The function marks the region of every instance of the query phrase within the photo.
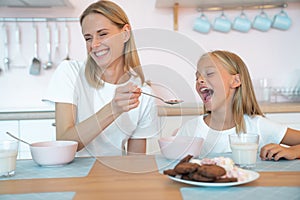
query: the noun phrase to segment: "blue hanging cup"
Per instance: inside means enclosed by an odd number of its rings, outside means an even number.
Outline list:
[[[254,29],[256,29],[260,31],[266,32],[267,31],[271,28],[272,20],[268,17],[266,13],[262,11],[259,15],[256,16],[253,22],[253,25],[252,25]]]
[[[222,13],[221,16],[217,17],[214,22],[213,26],[214,30],[225,33],[229,32],[231,29],[231,23],[229,19],[228,19],[224,13]]]
[[[288,15],[287,14],[287,13],[282,10],[279,14],[275,15],[273,19],[272,27],[277,29],[284,30],[288,30],[290,27],[292,23],[292,22]]]
[[[241,32],[245,32],[245,33],[249,31],[251,28],[252,23],[251,22],[243,12],[242,12],[240,16],[236,17],[233,23],[233,24],[232,28],[237,31]]]
[[[193,26],[193,29],[198,32],[204,33],[208,33],[210,31],[211,25],[209,21],[206,16],[202,13],[201,16],[196,19]]]

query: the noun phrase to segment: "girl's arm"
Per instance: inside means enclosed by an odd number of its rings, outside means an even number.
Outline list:
[[[263,160],[270,160],[274,159],[275,160],[279,160],[280,158],[284,158],[290,160],[300,158],[300,131],[288,128],[284,137],[281,142],[281,144],[270,144],[266,145],[261,149],[260,156]],[[287,145],[289,146],[284,146]]]

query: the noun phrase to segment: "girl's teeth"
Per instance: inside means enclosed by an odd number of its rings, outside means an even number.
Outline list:
[[[209,89],[207,88],[201,88],[200,91],[203,92]]]

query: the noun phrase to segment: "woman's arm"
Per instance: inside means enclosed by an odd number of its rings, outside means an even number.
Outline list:
[[[76,125],[77,110],[75,105],[64,103],[56,103],[56,134],[57,140],[74,140],[79,142],[77,152],[86,146],[96,137],[118,117],[124,112],[126,112],[137,107],[139,104],[140,89],[136,86],[130,83],[125,86],[120,87],[116,89],[115,96],[113,100],[102,108],[96,113],[84,121],[83,121]]]
[[[264,160],[270,160],[274,159],[275,160],[279,160],[280,158],[284,158],[290,160],[300,158],[300,131],[288,128],[284,137],[281,142],[281,144],[285,144],[284,145],[276,144],[268,144],[261,148],[260,157]],[[289,145],[287,146],[283,146],[285,145]]]

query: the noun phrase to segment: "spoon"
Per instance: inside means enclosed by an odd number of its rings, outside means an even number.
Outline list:
[[[31,146],[31,144],[19,138],[8,132],[5,133],[7,134],[13,138],[26,144],[30,146]]]
[[[156,98],[167,104],[174,105],[174,104],[178,104],[183,102],[183,100],[165,100],[162,98],[148,93],[142,92],[140,93]]]

